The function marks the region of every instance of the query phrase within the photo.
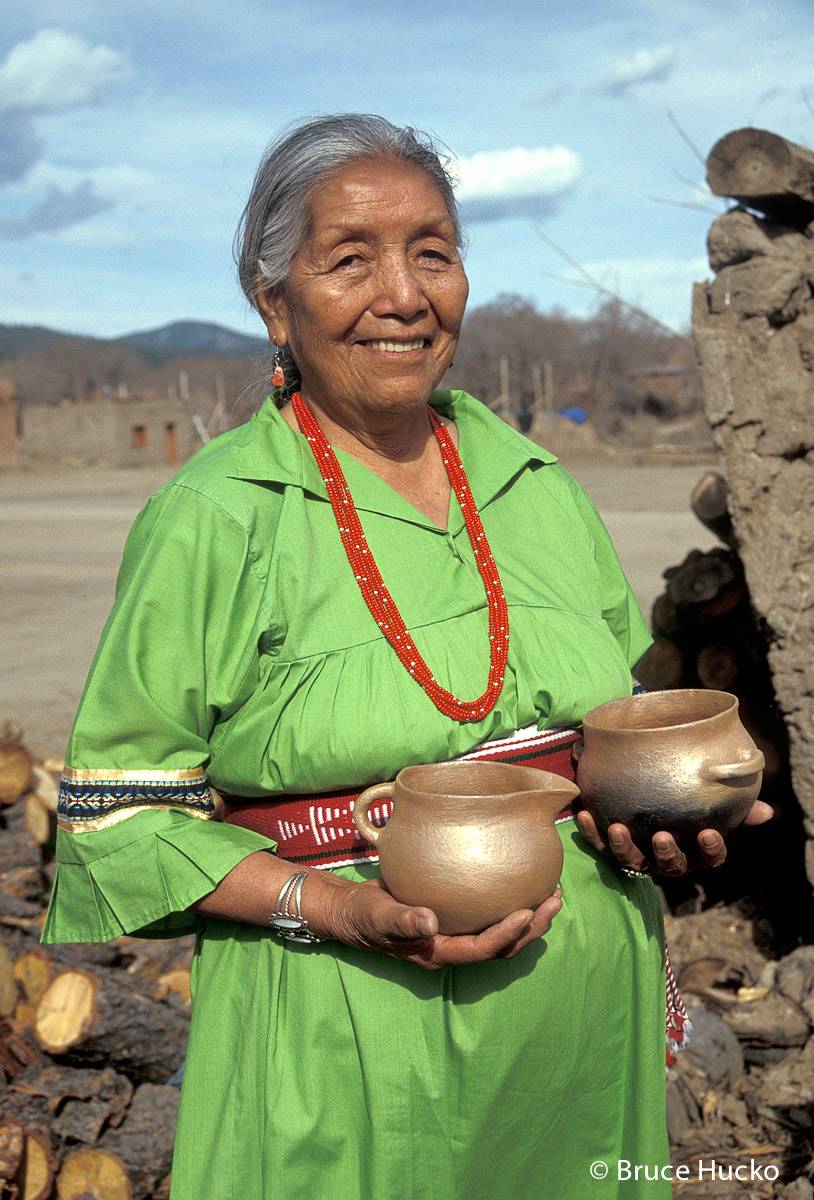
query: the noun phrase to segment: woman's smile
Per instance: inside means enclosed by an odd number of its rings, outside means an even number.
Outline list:
[[[390,339],[371,340],[360,343],[364,347],[380,352],[393,353],[401,355],[422,350],[429,344],[429,339],[421,338],[402,342]]]

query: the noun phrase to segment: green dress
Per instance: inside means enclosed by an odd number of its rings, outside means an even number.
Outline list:
[[[172,1200],[554,1200],[670,1196],[667,1182],[619,1181],[621,1159],[655,1170],[665,1164],[663,927],[656,892],[649,880],[631,880],[589,847],[572,821],[559,826],[564,846],[563,907],[547,936],[514,959],[434,971],[332,942],[312,947],[282,942],[261,928],[197,918],[187,910],[245,856],[275,844],[246,829],[213,821],[206,785],[246,797],[358,787],[390,778],[407,764],[448,759],[519,728],[573,726],[590,707],[631,692],[631,670],[650,637],[594,505],[548,453],[517,434],[464,392],[437,392],[431,403],[458,424],[461,456],[507,596],[511,636],[505,683],[495,709],[477,724],[458,724],[440,713],[399,663],[361,599],[312,452],[269,400],[250,423],[210,443],[147,504],[128,540],[112,612],[92,667],[68,748],[56,881],[43,939],[51,942],[197,933],[191,1032],[173,1167]],[[377,565],[419,649],[439,682],[465,700],[481,695],[490,668],[486,600],[455,495],[443,531],[362,465],[338,453]],[[377,875],[374,863],[339,869],[351,880]]]

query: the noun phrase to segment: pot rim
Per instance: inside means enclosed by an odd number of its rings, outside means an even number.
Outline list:
[[[552,797],[574,799],[579,795],[579,789],[573,781],[556,773],[517,764],[494,762],[452,760],[433,764],[413,764],[397,772],[396,781],[400,787],[419,798],[436,799],[441,795],[452,800],[469,801],[497,799],[507,800],[516,797],[543,792]],[[411,786],[410,779],[413,773],[428,767],[439,768],[441,773],[447,773],[445,769],[450,768],[449,774],[454,774],[459,768],[466,767],[491,770],[492,767],[500,767],[503,773],[507,767],[526,776],[527,784],[514,787],[509,791],[491,791],[484,787],[476,791],[463,792],[447,789],[431,792],[424,787]]]
[[[682,689],[665,689],[641,693],[609,701],[590,710],[583,718],[583,727],[602,733],[657,733],[664,734],[669,731],[687,729],[716,721],[738,711],[739,705],[738,698],[731,693],[719,690],[699,688],[684,688]],[[605,709],[610,709],[619,705],[628,705],[632,702],[638,705],[647,704],[648,698],[665,695],[701,696],[708,697],[725,697],[729,702],[726,706],[705,716],[686,721],[677,721],[672,724],[624,726],[612,727],[594,722],[591,718]]]

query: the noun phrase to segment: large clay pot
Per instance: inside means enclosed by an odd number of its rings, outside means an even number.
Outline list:
[[[678,842],[690,846],[701,829],[711,828],[725,834],[741,823],[757,797],[761,786],[764,758],[738,719],[738,699],[729,693],[702,689],[680,689],[643,694],[612,701],[590,711],[583,720],[584,744],[575,750],[578,756],[577,779],[582,802],[604,832],[614,821],[627,825],[643,853],[649,851],[653,834],[663,829],[672,833]]]
[[[395,781],[366,789],[354,803],[354,819],[362,836],[379,848],[382,877],[391,893],[404,904],[429,907],[438,917],[440,932],[448,934],[478,932],[521,908],[534,909],[553,892],[562,871],[563,851],[554,823],[557,813],[579,794],[576,785],[563,777],[533,768],[493,762],[457,761],[402,769]],[[393,800],[392,816],[382,829],[371,824],[368,811],[372,803],[385,797]]]

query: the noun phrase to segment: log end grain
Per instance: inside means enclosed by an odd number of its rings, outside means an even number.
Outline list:
[[[16,742],[2,741],[0,745],[0,805],[7,806],[12,804],[30,788],[32,779],[33,757],[24,747]]]
[[[7,948],[4,943],[0,941],[0,1017],[8,1017],[13,1013],[19,999],[17,983],[14,973],[14,964]]]
[[[35,1023],[35,1033],[41,1046],[51,1053],[62,1053],[81,1039],[96,1019],[97,1012],[95,999],[99,981],[89,972],[78,968],[66,970],[58,974],[42,995],[37,1008]]]
[[[760,197],[785,192],[790,181],[792,160],[788,145],[783,138],[769,131],[751,127],[747,127],[727,133],[715,143],[707,159],[707,182],[714,195],[729,197]]]
[[[13,974],[18,981],[27,1000],[33,1004],[37,1004],[52,981],[54,973],[53,963],[47,953],[39,947],[34,947],[18,954],[14,963]]]
[[[128,1180],[124,1165],[118,1156],[109,1152],[95,1149],[81,1149],[68,1156],[65,1160],[57,1178],[56,1187],[58,1200],[81,1200],[89,1195],[96,1200],[132,1200],[133,1193]]]
[[[20,1200],[47,1200],[51,1195],[58,1161],[48,1138],[40,1133],[26,1130],[24,1155],[18,1175],[17,1182]]]

